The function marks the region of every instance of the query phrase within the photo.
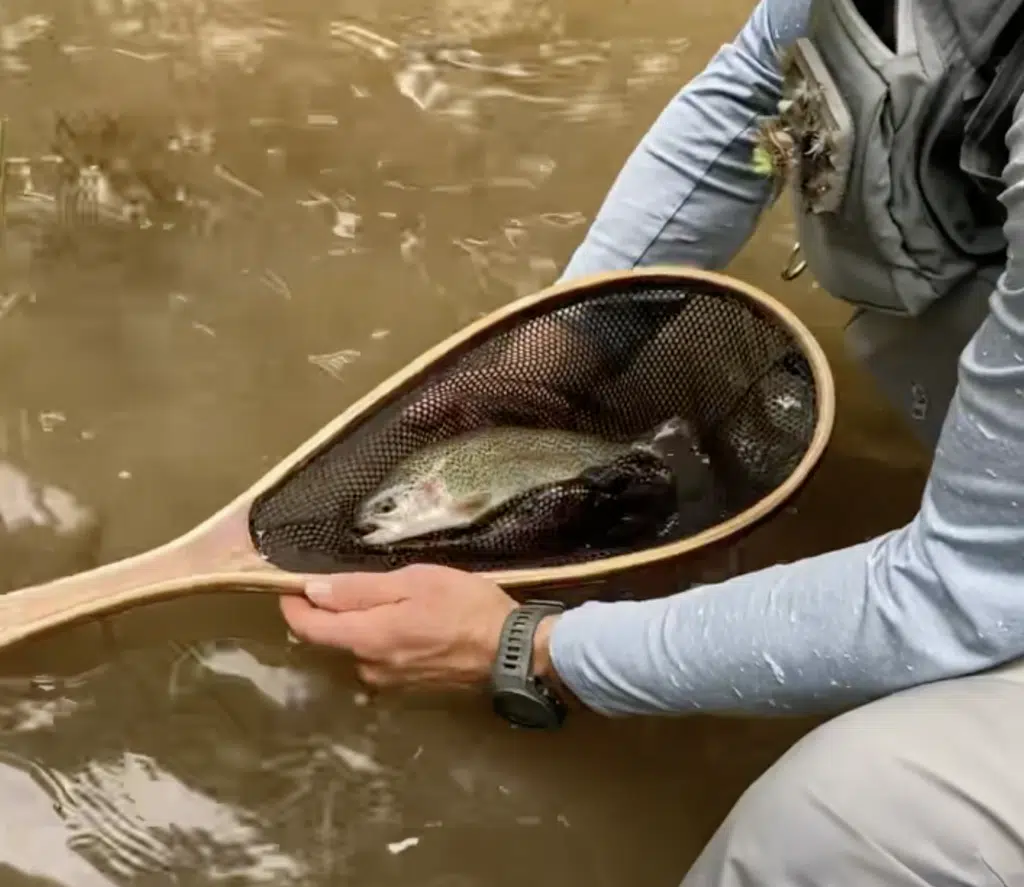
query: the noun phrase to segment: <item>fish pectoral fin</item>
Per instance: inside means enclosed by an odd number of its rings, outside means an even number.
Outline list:
[[[491,494],[484,492],[479,492],[460,499],[454,505],[454,509],[459,516],[468,519],[472,519],[481,513],[487,510],[491,503]]]

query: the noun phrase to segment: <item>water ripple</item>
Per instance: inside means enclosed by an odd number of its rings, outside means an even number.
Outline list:
[[[376,758],[376,719],[354,698],[347,714],[334,702],[330,725],[321,720],[331,687],[313,672],[290,665],[273,652],[260,651],[223,639],[176,653],[173,647],[120,656],[116,668],[107,666],[73,677],[0,682],[0,727],[3,731],[0,788],[5,802],[0,817],[0,862],[68,884],[118,884],[158,875],[198,882],[294,883],[344,872],[357,852],[387,853],[401,819],[395,793],[397,773]],[[15,823],[34,819],[37,839],[31,854],[11,839],[21,833]],[[173,728],[173,738],[164,739],[144,727],[158,720]]]

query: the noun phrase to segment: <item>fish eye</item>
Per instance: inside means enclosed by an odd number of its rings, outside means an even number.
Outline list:
[[[375,506],[375,511],[381,514],[387,515],[395,511],[397,504],[395,499],[393,496],[389,496],[378,501]]]

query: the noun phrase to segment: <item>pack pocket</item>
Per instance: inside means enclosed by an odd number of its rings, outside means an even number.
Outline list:
[[[922,193],[918,166],[923,106],[934,85],[926,73],[912,35],[902,28],[897,53],[880,42],[849,0],[823,0],[812,24],[812,42],[800,43],[792,69],[800,73],[789,89],[809,92],[823,111],[813,121],[816,127],[829,120],[835,171],[830,180],[832,194],[817,193],[812,160],[799,159],[806,170],[796,179],[796,204],[800,239],[808,264],[826,290],[852,305],[897,314],[919,315],[975,269],[974,260],[959,253],[933,217],[933,208]]]
[[[809,265],[823,287],[835,296],[856,306],[904,314],[912,311],[906,303],[906,281],[898,280],[900,268],[912,273],[914,266],[904,250],[901,232],[892,215],[894,192],[890,160],[894,139],[893,116],[888,84],[879,61],[851,51],[855,43],[841,34],[831,67],[826,60],[829,44],[824,44],[825,53],[807,39],[796,42],[787,69],[787,94],[803,104],[793,111],[800,150],[794,197],[801,243]],[[911,298],[932,300],[932,293],[910,293]]]

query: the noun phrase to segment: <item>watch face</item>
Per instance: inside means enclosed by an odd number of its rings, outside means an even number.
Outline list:
[[[533,728],[547,728],[557,725],[558,719],[551,705],[546,701],[531,694],[523,692],[506,692],[495,695],[494,703],[498,713],[517,726]]]

